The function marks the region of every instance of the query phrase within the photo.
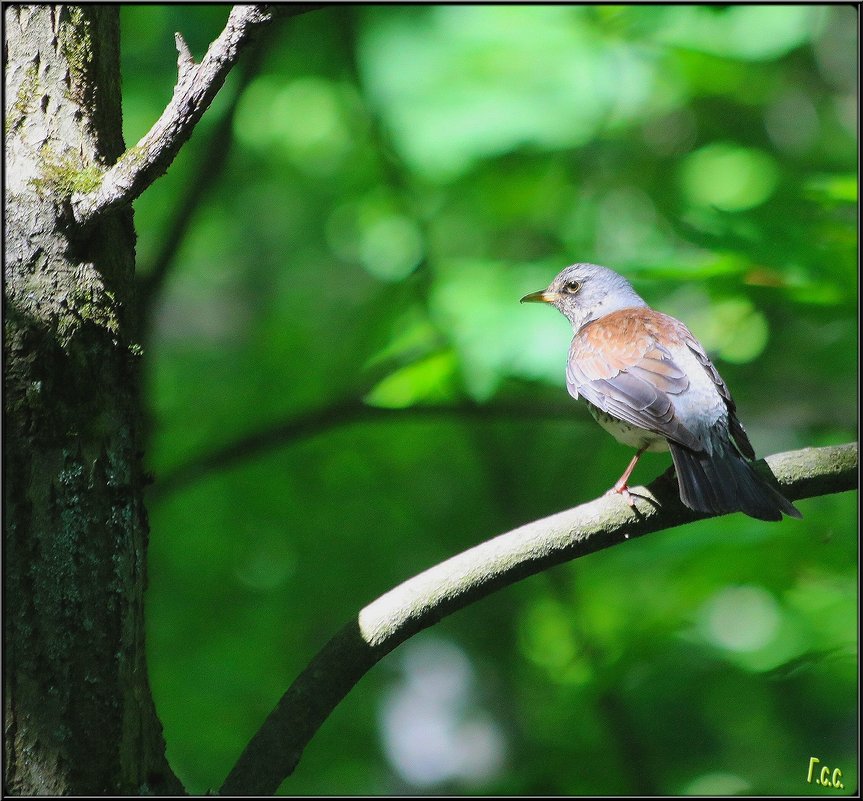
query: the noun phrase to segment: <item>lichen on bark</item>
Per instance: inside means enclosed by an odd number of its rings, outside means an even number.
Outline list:
[[[7,136],[19,126],[33,109],[39,89],[39,67],[38,58],[27,66],[22,80],[18,87],[14,101],[4,120],[4,131]]]
[[[60,21],[58,33],[58,42],[62,53],[65,58],[70,77],[70,87],[74,98],[86,103],[88,91],[92,85],[91,72],[94,56],[93,27],[90,16],[79,6],[68,6],[68,17]]]
[[[76,192],[84,193],[98,189],[105,171],[95,164],[85,165],[80,157],[76,158],[72,151],[68,150],[61,155],[56,154],[51,144],[45,144],[40,151],[40,176],[32,180],[33,187],[44,194],[57,196],[62,199],[66,199]]]

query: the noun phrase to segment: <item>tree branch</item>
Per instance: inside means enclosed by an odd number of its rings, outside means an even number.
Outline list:
[[[194,215],[209,190],[221,175],[227,163],[233,141],[232,131],[237,108],[245,90],[259,72],[268,51],[267,45],[273,42],[275,29],[270,27],[240,65],[238,80],[230,103],[214,128],[195,168],[194,176],[186,185],[184,193],[179,202],[161,239],[161,246],[149,270],[144,270],[140,282],[139,310],[144,320],[142,324],[143,338],[147,338],[151,308],[169,273],[175,256],[187,232]],[[184,41],[178,32],[178,41]]]
[[[293,683],[244,750],[222,786],[220,794],[272,794],[297,765],[307,743],[342,698],[376,662],[414,634],[496,590],[555,565],[649,533],[706,518],[682,505],[671,469],[644,488],[637,488],[636,508],[632,510],[620,496],[607,496],[510,531],[453,557],[412,578],[372,602],[329,641]],[[838,446],[806,449],[775,455],[757,463],[759,471],[774,473],[784,494],[792,501],[857,488],[858,445],[854,443]]]
[[[496,420],[505,419],[521,419],[534,421],[538,419],[573,420],[573,406],[569,403],[551,405],[498,403],[483,405],[467,402],[450,405],[422,405],[398,409],[369,406],[359,399],[349,399],[254,431],[212,451],[194,456],[188,461],[168,471],[156,483],[150,492],[153,499],[162,498],[199,480],[209,473],[228,468],[260,455],[298,441],[316,436],[332,429],[361,422],[396,420],[452,418]]]
[[[223,84],[227,75],[236,62],[242,49],[256,31],[271,22],[273,14],[268,5],[237,5],[231,10],[225,29],[212,43],[200,64],[196,64],[182,36],[176,33],[178,53],[178,79],[172,98],[159,119],[137,145],[129,149],[106,171],[98,188],[90,193],[72,195],[72,212],[77,223],[83,227],[110,211],[130,203],[142,193],[152,182],[166,171]]]

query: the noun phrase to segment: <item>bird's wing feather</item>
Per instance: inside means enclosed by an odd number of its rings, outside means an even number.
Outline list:
[[[567,383],[570,393],[575,397],[581,396],[607,413],[630,424],[656,433],[696,451],[704,450],[704,443],[679,420],[675,412],[675,397],[689,388],[689,379],[659,338],[680,336],[672,319],[646,309],[641,314],[626,309],[624,314],[616,312],[584,326],[573,339],[567,369]]]
[[[736,445],[745,456],[750,459],[755,459],[754,450],[744,428],[737,417],[736,412],[736,405],[727,386],[701,345],[681,322],[680,324],[684,340],[687,346],[707,372],[715,384],[718,391],[724,400],[728,410],[729,422],[729,430]]]

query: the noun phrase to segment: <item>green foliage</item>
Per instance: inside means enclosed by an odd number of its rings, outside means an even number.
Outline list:
[[[488,407],[488,419],[404,417],[325,428],[263,451],[172,494],[152,496],[147,638],[152,682],[173,766],[192,792],[216,787],[285,688],[331,634],[366,603],[405,578],[485,538],[603,493],[631,458],[574,403],[569,419],[509,419],[492,413],[500,402],[563,403],[568,324],[548,309],[518,306],[519,296],[545,286],[560,268],[579,259],[607,264],[628,275],[651,304],[686,321],[716,359],[759,454],[855,439],[857,342],[856,18],[850,7],[784,6],[548,6],[330,7],[288,20],[238,104],[225,171],[196,209],[160,299],[145,361],[154,426],[149,458],[158,481],[175,467],[247,434],[354,397],[388,409],[471,400]],[[534,577],[454,616],[390,655],[351,693],[314,739],[284,792],[304,793],[767,794],[824,793],[806,780],[810,756],[842,769],[847,788],[857,783],[856,498],[844,495],[800,502],[805,521],[770,525],[737,515],[651,536]],[[135,144],[168,101],[175,76],[172,31],[183,30],[198,58],[225,21],[225,7],[123,6],[123,75],[126,140]],[[171,170],[136,203],[140,272],[147,274],[196,169],[215,169],[224,154],[209,151],[209,134],[229,104],[239,78],[234,73]],[[646,455],[634,479],[645,483],[669,465],[667,455]]]

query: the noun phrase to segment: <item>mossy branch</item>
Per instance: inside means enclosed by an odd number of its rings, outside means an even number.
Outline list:
[[[340,701],[370,668],[402,642],[446,616],[498,590],[545,569],[643,535],[709,517],[682,506],[671,469],[644,488],[634,488],[636,506],[632,510],[620,496],[606,496],[505,533],[453,557],[404,582],[368,605],[326,644],[288,690],[249,743],[222,786],[220,794],[272,795],[297,765],[308,742]],[[785,497],[794,500],[855,489],[858,484],[858,445],[853,443],[839,446],[806,449],[774,455],[756,463],[759,470],[773,472]],[[784,523],[793,530],[795,523],[789,520]]]

